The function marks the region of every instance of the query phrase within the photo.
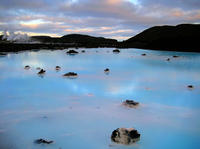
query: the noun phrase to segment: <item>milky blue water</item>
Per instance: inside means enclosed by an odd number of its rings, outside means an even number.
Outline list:
[[[200,149],[200,143],[200,53],[192,53],[151,51],[136,49],[124,49],[118,54],[113,54],[111,49],[83,49],[87,52],[72,56],[65,54],[66,50],[48,51],[43,50],[39,51],[31,51],[16,53],[10,53],[6,56],[0,56],[0,148],[5,149],[102,149],[167,149],[171,148],[176,149]],[[121,145],[113,143],[110,138],[112,131],[120,127],[128,128],[132,127],[138,130],[141,135],[141,140],[132,145]],[[120,105],[125,99],[132,99],[141,103],[137,108],[130,109]],[[44,145],[40,144],[35,144],[33,141],[40,138],[54,140],[53,144]],[[78,78],[74,79],[63,78],[62,75],[70,71],[78,73]],[[46,74],[42,77],[37,75],[37,67],[45,68]],[[111,73],[107,74],[104,73],[104,68],[109,68]],[[58,65],[61,66],[61,70],[57,72],[54,67]],[[25,65],[30,65],[31,69],[27,70],[23,69]],[[193,85],[194,89],[188,89],[187,85]],[[173,58],[172,55],[178,55],[178,58]],[[146,53],[146,56],[141,56],[142,53]],[[170,61],[165,60],[170,57]]]

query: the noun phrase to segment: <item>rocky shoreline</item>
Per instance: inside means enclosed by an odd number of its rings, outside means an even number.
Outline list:
[[[92,44],[94,45],[88,44],[76,44],[58,43],[0,43],[0,52],[16,52],[30,50],[39,50],[43,49],[48,50],[60,50],[70,48],[113,48],[118,47],[115,45],[109,45],[101,44],[103,45],[98,45]]]

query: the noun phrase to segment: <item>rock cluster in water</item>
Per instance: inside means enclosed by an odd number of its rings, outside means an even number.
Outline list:
[[[58,71],[62,68],[60,66],[56,66],[55,70],[56,69]]]
[[[78,77],[78,74],[73,72],[69,72],[63,75],[65,77],[74,78]]]
[[[107,74],[110,72],[109,68],[107,68],[103,71]]]
[[[178,58],[180,56],[174,55],[173,58]]]
[[[52,141],[51,141],[43,139],[38,139],[34,141],[36,142],[34,143],[39,144],[50,144],[54,142]]]
[[[140,54],[143,56],[146,56],[145,52],[144,54]]]
[[[120,53],[120,50],[119,49],[115,49],[114,51],[113,49],[113,53]]]
[[[74,50],[70,50],[65,53],[73,55],[75,54],[78,54],[78,52]]]
[[[140,135],[136,129],[132,128],[118,128],[112,132],[111,139],[113,142],[121,144],[129,145],[136,142],[137,141],[139,141],[140,137]]]
[[[23,68],[27,70],[31,68],[29,67],[31,66],[27,65]]]
[[[193,89],[195,87],[193,85],[189,85],[187,86],[189,89]]]
[[[134,100],[125,100],[122,104],[125,106],[132,108],[134,108],[139,105],[139,102],[135,102]]]
[[[44,74],[46,71],[43,69],[42,69],[37,73],[40,75]]]

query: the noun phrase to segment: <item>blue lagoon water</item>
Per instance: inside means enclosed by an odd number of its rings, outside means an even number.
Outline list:
[[[196,53],[149,51],[138,49],[124,49],[118,54],[112,54],[113,49],[105,48],[99,48],[97,49],[83,49],[87,52],[72,56],[66,54],[66,50],[49,51],[45,50],[14,53],[10,53],[6,56],[0,56],[0,148],[5,149],[103,149],[167,149],[171,148],[176,149],[200,149],[200,54]],[[140,141],[132,145],[121,145],[113,143],[110,138],[112,131],[120,127],[128,128],[133,127],[137,129],[141,135]],[[137,108],[130,109],[120,105],[125,99],[132,99],[141,103]],[[40,144],[35,144],[33,141],[40,138],[54,140],[53,144],[44,145]],[[63,78],[62,75],[68,72],[74,72],[78,73],[78,79],[73,79]],[[42,77],[37,75],[37,67],[45,68],[46,74]],[[104,73],[104,68],[109,68],[111,73],[107,74]],[[60,71],[54,70],[57,65],[62,67]],[[25,64],[32,67],[28,70],[24,69]],[[187,85],[193,85],[194,89],[188,89]],[[173,58],[172,55],[178,55],[178,58]],[[146,56],[141,56],[142,53],[146,53]],[[170,57],[170,61],[165,60]]]

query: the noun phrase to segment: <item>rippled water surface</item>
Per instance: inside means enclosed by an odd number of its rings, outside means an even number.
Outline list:
[[[83,49],[87,52],[73,56],[67,55],[66,50],[48,51],[31,51],[16,53],[11,53],[6,56],[0,56],[0,147],[4,149],[102,149],[167,149],[171,148],[176,149],[200,149],[200,58],[200,54],[196,53],[184,53],[153,51],[149,51],[137,49],[124,49],[118,54],[113,54],[111,49],[102,49]],[[141,133],[141,141],[129,146],[117,145],[110,140],[110,136],[113,130],[120,127],[134,127]],[[137,108],[130,109],[120,105],[125,99],[132,99],[141,103]],[[55,141],[50,145],[35,144],[33,140],[41,138]],[[63,78],[62,75],[70,71],[78,73],[78,79],[73,79]],[[46,74],[42,77],[37,75],[37,67],[45,68]],[[107,74],[103,72],[104,68],[109,68],[111,73]],[[27,70],[23,69],[25,65],[30,65],[31,69]],[[56,72],[55,68],[57,65],[61,66],[61,70]],[[194,89],[188,89],[187,85],[193,85]],[[173,58],[172,55],[178,55],[178,58]],[[141,56],[142,53],[146,53],[146,56]],[[165,60],[170,57],[170,61]]]

